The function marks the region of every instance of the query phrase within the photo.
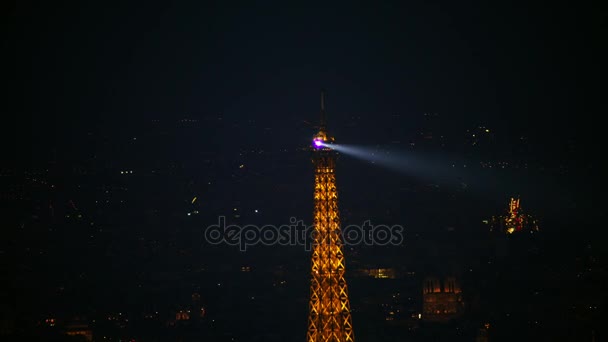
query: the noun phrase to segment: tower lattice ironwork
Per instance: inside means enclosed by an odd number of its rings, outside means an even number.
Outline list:
[[[338,207],[338,196],[335,175],[335,169],[336,153],[330,147],[334,139],[327,134],[323,92],[321,98],[321,121],[319,132],[314,136],[313,145],[313,162],[315,170],[314,209],[314,226],[311,267],[311,282],[308,325],[307,342],[339,342],[354,341],[354,337],[347,285],[345,278],[345,263]]]

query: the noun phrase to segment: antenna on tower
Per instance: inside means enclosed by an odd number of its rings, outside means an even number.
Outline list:
[[[326,122],[325,103],[325,90],[322,89],[321,92],[321,103],[320,101],[321,106],[321,110],[320,114],[321,114],[320,122],[320,126],[321,130],[325,130],[326,128]]]

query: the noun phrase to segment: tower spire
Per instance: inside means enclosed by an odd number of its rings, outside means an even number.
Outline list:
[[[325,130],[326,128],[326,122],[325,103],[325,90],[322,89],[321,92],[321,103],[320,101],[321,106],[320,115],[321,115],[320,122],[320,126],[321,130]]]

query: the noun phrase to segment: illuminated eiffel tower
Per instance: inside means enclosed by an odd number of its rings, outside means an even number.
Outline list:
[[[324,101],[324,94],[321,93],[321,120],[319,130],[313,139],[313,161],[315,169],[314,210],[314,224],[313,247],[311,266],[311,290],[310,294],[307,342],[337,342],[354,341],[354,336],[346,281],[344,277],[345,269],[345,262],[342,247],[342,236],[339,217],[335,173],[336,152],[329,148],[335,139],[327,134]]]

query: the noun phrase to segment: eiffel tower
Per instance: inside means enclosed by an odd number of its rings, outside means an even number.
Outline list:
[[[319,130],[313,139],[313,162],[315,171],[313,248],[311,264],[311,282],[308,325],[307,342],[339,342],[354,341],[354,336],[346,281],[344,277],[345,269],[345,264],[337,198],[337,190],[335,176],[335,170],[336,152],[330,148],[335,139],[327,134],[324,95],[322,91],[321,96],[321,118]]]

